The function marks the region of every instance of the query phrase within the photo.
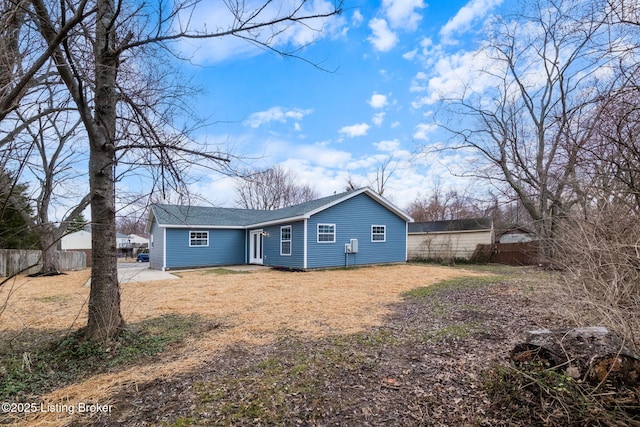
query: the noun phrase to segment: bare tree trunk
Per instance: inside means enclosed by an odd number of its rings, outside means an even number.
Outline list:
[[[175,166],[186,159],[173,162],[172,153],[180,153],[190,158],[222,165],[230,161],[228,157],[206,147],[191,149],[183,131],[170,128],[163,98],[150,92],[150,98],[140,99],[155,82],[148,82],[138,69],[145,61],[136,62],[135,55],[146,56],[143,47],[161,46],[159,50],[168,48],[163,42],[184,39],[216,38],[237,35],[279,52],[271,46],[274,37],[264,39],[262,30],[282,31],[280,25],[305,25],[308,20],[323,20],[340,13],[340,2],[333,11],[304,14],[306,0],[301,0],[298,6],[275,17],[262,19],[270,1],[254,10],[246,10],[245,2],[225,3],[233,19],[228,28],[212,32],[195,29],[191,31],[173,23],[181,23],[182,11],[193,11],[201,1],[179,2],[167,15],[164,2],[144,7],[114,0],[103,0],[51,3],[40,0],[30,0],[35,26],[27,26],[46,40],[46,51],[33,54],[34,62],[7,94],[0,90],[0,120],[10,115],[12,103],[22,100],[19,92],[28,85],[46,62],[50,60],[66,87],[81,118],[89,143],[89,169],[93,256],[92,281],[86,338],[99,341],[108,340],[116,335],[124,323],[120,310],[120,292],[117,274],[115,203],[115,175],[116,157],[124,164],[138,165],[136,157],[142,154],[145,166],[158,168],[162,179],[169,175],[178,184],[184,183],[184,169]],[[122,120],[129,125],[123,127],[120,139],[116,140],[117,106],[119,102],[130,107]],[[167,90],[175,100],[180,97],[173,88]],[[118,80],[118,73],[131,73]],[[283,55],[296,57],[295,51]],[[94,49],[92,53],[85,49],[90,46]],[[126,130],[130,124],[134,131]],[[157,18],[158,28],[153,24]]]
[[[24,17],[27,11],[12,2],[3,2],[0,6],[0,45],[0,99],[2,99],[9,93],[13,83],[14,77],[20,66],[19,36],[21,27],[24,23]],[[11,103],[6,107],[12,107],[15,103]]]
[[[42,267],[39,273],[41,275],[49,275],[58,273],[58,269],[55,261],[56,241],[57,241],[55,233],[51,224],[47,224],[43,226],[49,229],[43,230],[39,233],[39,238],[42,254]]]
[[[124,323],[120,308],[120,291],[117,274],[116,228],[115,213],[114,179],[116,112],[117,95],[116,86],[118,59],[115,53],[115,30],[113,26],[114,10],[113,0],[99,0],[97,4],[96,39],[94,46],[96,86],[95,90],[94,137],[90,139],[90,161],[89,168],[91,195],[92,241],[92,268],[88,318],[86,337],[95,340],[107,340],[116,335]]]

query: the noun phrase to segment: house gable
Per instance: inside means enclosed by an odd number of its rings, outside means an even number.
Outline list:
[[[307,261],[307,268],[316,268],[336,266],[395,262],[406,262],[406,220],[378,202],[367,194],[362,193],[339,204],[334,205],[311,216],[307,222],[307,248],[308,252]],[[334,225],[335,242],[318,241],[318,225]],[[374,226],[385,226],[385,241],[372,241],[372,227]],[[349,244],[352,239],[358,239],[358,253],[345,254],[345,244]]]

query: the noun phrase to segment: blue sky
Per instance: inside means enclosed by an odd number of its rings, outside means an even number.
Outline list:
[[[472,189],[474,184],[450,174],[449,169],[464,169],[465,160],[460,153],[420,156],[423,148],[441,142],[444,136],[433,124],[433,113],[439,94],[457,88],[478,64],[479,57],[474,53],[482,24],[491,14],[500,12],[502,0],[474,0],[466,1],[388,0],[378,1],[346,0],[344,14],[323,23],[325,30],[322,34],[301,28],[286,32],[280,40],[295,46],[314,37],[316,42],[300,52],[300,56],[330,71],[322,71],[301,60],[281,57],[234,38],[181,45],[183,51],[192,56],[194,64],[184,71],[206,90],[206,95],[193,100],[194,109],[213,122],[197,134],[198,139],[231,148],[234,153],[245,157],[244,166],[266,167],[280,165],[295,172],[301,181],[310,184],[323,196],[344,190],[348,176],[361,185],[368,185],[376,168],[391,157],[394,170],[384,195],[402,209],[419,195],[429,195],[437,184],[444,188]],[[232,179],[209,173],[190,189],[217,206],[234,206],[236,198]],[[204,22],[221,11],[205,9],[199,16]],[[315,0],[310,6],[319,10],[328,7],[324,0]]]

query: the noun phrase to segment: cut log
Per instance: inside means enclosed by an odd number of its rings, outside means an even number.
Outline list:
[[[587,327],[557,330],[538,330],[526,332],[526,342],[515,346],[511,353],[511,358],[514,362],[519,363],[538,361],[558,370],[562,370],[568,376],[595,384],[606,381],[633,386],[640,384],[640,356],[625,346],[623,342],[614,334],[602,327]]]

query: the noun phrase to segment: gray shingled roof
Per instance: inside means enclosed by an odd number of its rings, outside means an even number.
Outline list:
[[[303,216],[318,209],[331,204],[347,196],[351,192],[345,192],[280,209],[267,211],[263,210],[194,206],[189,206],[158,204],[152,206],[152,212],[157,222],[162,225],[178,225],[224,227],[236,227],[240,228],[256,224]]]
[[[162,225],[180,225],[203,226],[225,226],[229,227],[238,226],[240,227],[247,223],[251,223],[257,211],[245,209],[238,209],[211,207],[157,204],[152,206],[152,212],[157,222]]]
[[[446,232],[459,231],[472,231],[487,230],[492,228],[492,218],[471,218],[473,219],[450,220],[408,223],[408,233]]]

